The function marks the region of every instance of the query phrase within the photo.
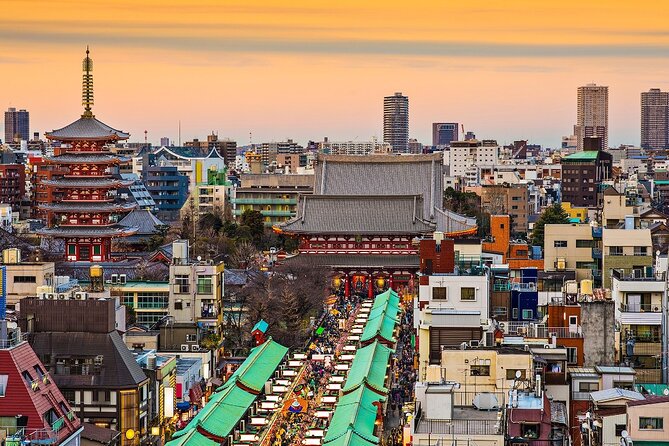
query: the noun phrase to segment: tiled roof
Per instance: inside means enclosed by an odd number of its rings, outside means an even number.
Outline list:
[[[163,222],[153,215],[150,211],[142,209],[135,209],[124,217],[119,223],[119,225],[130,227],[137,228],[136,234],[155,234],[158,226],[166,226]]]
[[[38,235],[61,237],[86,237],[90,236],[95,237],[106,237],[104,236],[116,237],[132,235],[137,232],[138,228],[115,226],[97,226],[85,227],[87,226],[70,227],[60,226],[62,227],[47,228],[43,228],[36,231]]]
[[[131,158],[120,156],[101,153],[84,153],[80,154],[74,153],[67,153],[69,154],[43,158],[47,161],[65,164],[88,163],[100,163],[104,164],[121,163],[129,162]]]
[[[129,138],[129,134],[115,129],[105,124],[93,117],[83,117],[60,129],[54,130],[45,134],[48,139],[59,140],[92,139],[115,140],[124,140]]]
[[[637,400],[643,400],[644,396],[640,393],[635,391],[628,390],[620,388],[611,388],[599,391],[591,392],[591,399],[595,402],[599,402],[612,400],[622,398],[620,399]]]
[[[317,195],[305,195],[300,197],[296,217],[279,225],[283,231],[293,233],[358,234],[426,234],[435,230],[435,225],[423,219],[422,197],[415,195],[383,196]]]
[[[132,185],[134,181],[101,177],[103,178],[88,178],[84,179],[70,178],[62,178],[50,180],[41,180],[42,185],[52,186],[62,188],[69,188],[88,187],[92,188],[115,187],[126,187]]]
[[[430,218],[434,209],[443,209],[443,163],[441,153],[433,155],[381,155],[359,156],[319,155],[315,170],[314,194],[323,195],[423,195],[423,216]]]
[[[71,212],[75,211],[90,212],[98,211],[102,212],[129,211],[137,207],[137,203],[125,203],[103,202],[57,202],[53,203],[41,203],[37,205],[40,210],[63,211]]]
[[[31,335],[33,348],[38,355],[48,355],[52,358],[89,356],[90,357],[103,356],[102,364],[99,373],[87,375],[79,375],[53,374],[52,376],[60,388],[93,387],[104,387],[115,388],[134,387],[148,379],[116,330],[109,333],[65,332],[37,332]]]
[[[635,406],[652,404],[665,403],[669,403],[669,396],[656,396],[648,395],[642,400],[631,401],[626,405],[631,406]]]
[[[120,432],[115,430],[101,427],[94,424],[88,423],[82,423],[84,429],[81,435],[82,438],[94,441],[95,442],[103,444],[109,444],[113,440],[120,435]]]
[[[285,260],[285,262],[319,266],[338,267],[402,267],[417,268],[419,265],[419,255],[374,255],[332,254],[301,254]]]

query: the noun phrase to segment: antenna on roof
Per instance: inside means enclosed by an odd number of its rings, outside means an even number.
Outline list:
[[[92,59],[88,56],[90,52],[87,44],[86,55],[82,65],[84,75],[83,73],[82,92],[82,104],[84,108],[83,118],[94,118],[91,107],[94,103],[93,94],[93,77],[92,73],[93,67]]]
[[[180,148],[181,146],[181,122],[179,119],[178,124],[178,144]]]

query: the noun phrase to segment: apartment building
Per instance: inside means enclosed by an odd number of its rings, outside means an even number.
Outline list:
[[[462,177],[466,186],[474,186],[480,184],[480,169],[486,167],[491,169],[498,163],[500,151],[500,148],[496,141],[488,140],[481,141],[475,140],[469,140],[465,141],[455,141],[451,143],[450,152],[450,176]]]
[[[492,215],[510,215],[511,234],[526,234],[528,231],[528,217],[535,212],[530,206],[528,188],[526,184],[508,184],[506,185],[490,185],[481,187],[481,205],[484,210]]]
[[[595,237],[599,233],[587,224],[546,224],[544,230],[544,271],[559,271],[576,270],[576,280],[594,279],[594,271],[599,270],[598,261],[601,257],[601,249],[599,245],[599,239]]]
[[[634,274],[640,277],[645,277],[647,269],[653,266],[653,258],[651,233],[649,229],[612,229],[604,228],[602,238],[602,282],[604,288],[611,288],[612,282],[613,270],[620,270],[624,271],[628,274]]]

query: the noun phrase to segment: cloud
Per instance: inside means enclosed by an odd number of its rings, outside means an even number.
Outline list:
[[[353,38],[331,39],[265,38],[260,37],[191,35],[183,36],[166,33],[160,35],[136,33],[99,31],[94,33],[51,30],[34,30],[5,28],[0,29],[0,39],[7,42],[48,45],[89,43],[93,45],[170,50],[192,52],[243,53],[347,55],[458,57],[463,58],[626,58],[665,58],[669,52],[669,44],[645,44],[641,43],[624,45],[604,44],[533,44],[485,42],[481,43],[446,40],[417,40],[357,39]]]

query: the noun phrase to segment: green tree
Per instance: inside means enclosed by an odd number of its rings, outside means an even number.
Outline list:
[[[534,225],[531,241],[533,246],[541,246],[543,249],[544,241],[544,232],[546,224],[569,224],[569,216],[559,203],[555,203],[551,207],[546,208]]]
[[[239,226],[247,226],[249,229],[254,243],[259,246],[261,242],[265,227],[264,226],[264,217],[260,211],[247,209],[242,214],[240,219]]]

